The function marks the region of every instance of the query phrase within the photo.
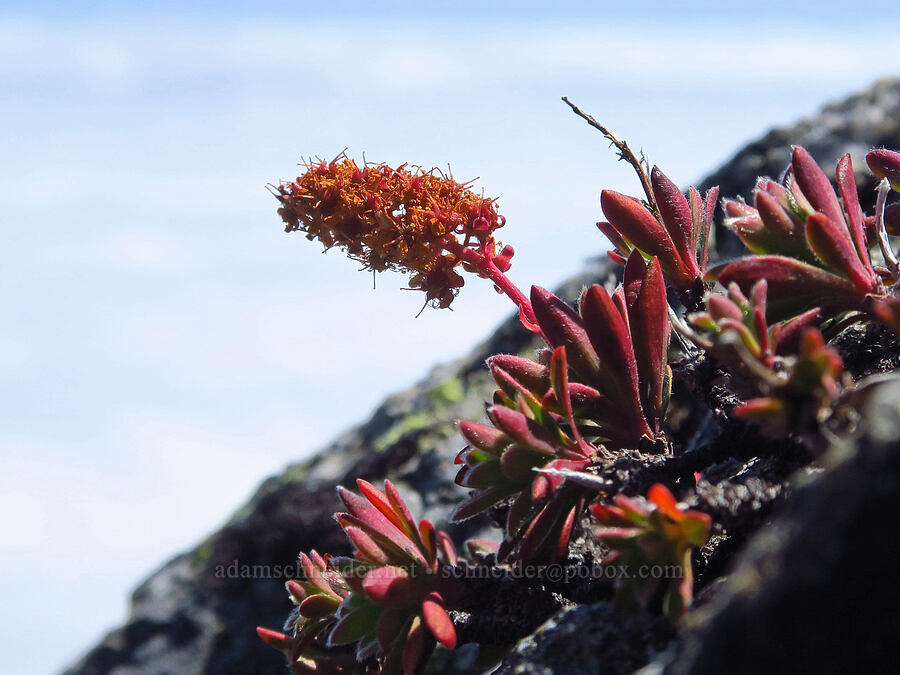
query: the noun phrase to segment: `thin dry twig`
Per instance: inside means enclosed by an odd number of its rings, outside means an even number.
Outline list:
[[[567,97],[563,96],[562,100],[571,108],[574,113],[585,120],[588,124],[601,132],[618,150],[620,159],[626,161],[631,164],[638,176],[647,199],[648,204],[655,215],[659,218],[659,211],[653,193],[649,177],[645,165],[647,161],[642,151],[640,159],[635,155],[626,142],[619,139],[615,134],[589,114],[583,111],[576,105],[571,102]]]

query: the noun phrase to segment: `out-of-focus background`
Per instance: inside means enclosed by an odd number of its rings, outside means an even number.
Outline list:
[[[614,129],[682,185],[698,179],[764,130],[815,112],[821,104],[893,73],[897,24],[887,3],[868,3],[847,17],[843,3],[822,2],[710,10],[721,3],[560,3],[550,16],[542,2],[464,2],[294,3],[264,6],[237,2],[174,3],[3,2],[0,7],[0,440],[2,459],[0,554],[0,673],[40,673],[58,669],[124,617],[127,593],[142,577],[222,523],[263,478],[307,454],[372,411],[379,400],[486,337],[512,307],[485,282],[471,278],[450,311],[427,310],[415,319],[424,299],[395,274],[373,279],[335,250],[326,255],[298,234],[285,235],[265,183],[296,177],[300,156],[332,157],[345,148],[355,158],[451,168],[458,179],[475,178],[509,220],[502,237],[517,247],[510,276],[524,287],[534,283],[552,287],[607,247],[593,224],[600,216],[598,193],[603,186],[635,194],[638,183],[601,138],[559,101],[565,94]]]

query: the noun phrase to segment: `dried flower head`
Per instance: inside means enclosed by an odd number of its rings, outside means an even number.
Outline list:
[[[393,168],[385,164],[366,163],[362,167],[343,154],[331,161],[305,164],[306,172],[294,181],[280,184],[277,195],[282,205],[278,211],[286,225],[286,231],[304,231],[309,239],[318,239],[327,249],[336,246],[344,249],[351,258],[360,261],[365,269],[380,271],[388,269],[411,273],[410,287],[426,292],[429,302],[438,307],[448,307],[464,282],[455,269],[459,265],[477,273],[483,271],[472,267],[473,256],[466,256],[466,250],[489,257],[501,272],[509,268],[512,247],[504,247],[495,255],[493,234],[506,220],[496,212],[494,200],[475,194],[466,183],[460,183],[436,169],[428,171],[403,165]]]

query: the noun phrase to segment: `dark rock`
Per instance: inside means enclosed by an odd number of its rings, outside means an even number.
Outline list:
[[[900,581],[895,566],[900,559],[895,512],[900,500],[900,379],[878,387],[865,408],[861,435],[832,449],[824,460],[825,470],[811,476],[794,494],[777,517],[756,535],[741,556],[739,564],[708,606],[691,615],[680,647],[659,664],[667,675],[778,672],[846,673],[855,672],[891,672],[897,664],[895,639],[900,633]]]
[[[565,608],[556,614],[530,636],[519,642],[512,653],[497,671],[495,675],[546,675],[568,673],[578,673],[596,675],[619,675],[633,672],[666,646],[674,636],[674,629],[662,618],[651,618],[644,614],[637,614],[626,619],[614,616],[610,603],[602,602],[597,604]]]

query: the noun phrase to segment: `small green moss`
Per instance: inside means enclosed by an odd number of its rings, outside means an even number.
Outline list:
[[[302,481],[307,476],[310,467],[309,462],[302,462],[304,463],[295,464],[288,466],[282,473],[277,476],[277,479],[280,484],[286,484],[292,482]]]
[[[464,398],[465,392],[462,381],[458,378],[454,378],[434,387],[426,393],[426,396],[433,405],[445,405],[458,402]]]
[[[191,567],[194,569],[199,569],[205,566],[212,556],[212,544],[211,540],[207,539],[196,548],[191,559]]]
[[[376,452],[383,452],[396,442],[402,437],[407,434],[427,427],[434,423],[434,418],[432,414],[428,412],[417,412],[404,417],[392,426],[374,442],[374,448]]]

